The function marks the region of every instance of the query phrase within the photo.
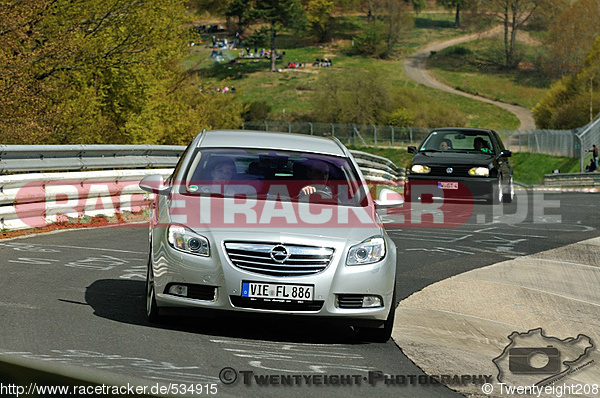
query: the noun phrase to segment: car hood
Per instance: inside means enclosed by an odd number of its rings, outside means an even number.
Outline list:
[[[382,226],[373,206],[364,207],[318,204],[309,204],[304,203],[269,200],[256,200],[244,208],[245,199],[186,195],[178,195],[177,199],[171,201],[171,221],[187,226],[195,232],[217,241],[239,240],[316,245],[329,241],[359,243],[373,236],[384,234]],[[210,198],[209,209],[205,208]]]
[[[420,152],[415,154],[412,161],[413,164],[438,165],[450,165],[457,166],[464,165],[483,166],[487,166],[494,161],[494,155],[482,153],[471,153],[437,152]]]

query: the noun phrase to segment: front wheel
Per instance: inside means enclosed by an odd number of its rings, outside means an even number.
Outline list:
[[[513,200],[515,195],[514,186],[513,176],[511,176],[509,180],[508,192],[503,193],[503,199],[504,203],[511,203]]]
[[[360,327],[355,328],[357,333],[358,338],[363,341],[382,343],[387,342],[391,337],[393,329],[395,317],[396,305],[396,297],[395,286],[394,291],[390,308],[390,311],[387,318],[384,323],[383,327],[379,328],[374,328]]]
[[[502,177],[498,176],[498,181],[493,186],[492,184],[491,193],[491,199],[487,199],[487,203],[494,205],[499,204],[503,202],[503,198],[504,196],[501,183],[501,178]]]
[[[154,323],[160,323],[163,321],[163,317],[160,314],[159,309],[156,302],[154,281],[152,269],[151,262],[149,261],[147,272],[146,283],[146,308],[147,318],[149,322]]]
[[[404,189],[404,201],[407,202],[411,202],[411,195],[410,184],[407,182],[405,182]]]

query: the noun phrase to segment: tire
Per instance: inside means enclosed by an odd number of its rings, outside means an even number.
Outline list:
[[[503,201],[504,194],[502,188],[501,182],[501,178],[499,175],[498,180],[498,182],[494,185],[492,187],[492,193],[491,191],[492,198],[487,200],[487,203],[490,204],[494,205],[502,203]]]
[[[358,339],[362,341],[381,343],[386,343],[391,337],[394,324],[396,307],[396,289],[394,286],[394,292],[392,298],[392,304],[387,318],[384,323],[383,327],[379,328],[357,327],[356,330]]]
[[[509,182],[508,192],[503,193],[503,199],[504,203],[512,203],[513,200],[515,195],[514,190],[514,185],[513,176],[511,176]]]
[[[154,281],[151,261],[149,260],[147,269],[146,286],[146,313],[148,321],[152,323],[161,323],[165,320],[160,314],[160,312],[156,302],[155,293]]]
[[[407,183],[405,183],[404,190],[404,201],[407,202],[411,202],[411,196],[410,185]]]

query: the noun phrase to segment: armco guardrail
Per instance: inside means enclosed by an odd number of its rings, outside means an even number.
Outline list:
[[[60,173],[35,173],[16,175],[0,176],[0,230],[15,230],[39,227],[52,223],[96,215],[113,216],[119,213],[140,211],[148,205],[148,197],[138,186],[139,181],[147,175],[154,174],[170,175],[173,169],[147,169],[143,170],[124,170]]]
[[[29,146],[15,145],[1,145],[0,150],[0,174],[21,172],[58,171],[71,171],[140,168],[167,168],[174,167],[186,146],[134,145],[56,145],[52,146],[36,145]],[[373,177],[389,176],[391,180],[401,179],[403,171],[392,162],[385,158],[359,151],[351,151],[365,174],[369,175],[373,170]]]
[[[96,170],[122,168],[162,168],[173,167],[185,149],[185,146],[135,145],[34,145],[30,146],[18,145],[1,145],[0,150],[0,173],[47,171],[78,170]]]
[[[181,146],[79,145],[62,146],[0,146],[0,170],[4,173],[30,172],[26,174],[13,174],[0,176],[0,229],[13,230],[30,228],[78,217],[100,215],[110,216],[127,211],[138,211],[148,204],[147,196],[139,189],[138,182],[147,175],[154,174],[170,175],[185,147]],[[358,151],[352,151],[367,181],[395,185],[404,179],[404,171],[388,159]],[[81,170],[97,169],[91,172]]]
[[[548,174],[544,176],[544,186],[551,188],[593,188],[600,187],[600,173],[596,172],[589,173],[566,173]]]

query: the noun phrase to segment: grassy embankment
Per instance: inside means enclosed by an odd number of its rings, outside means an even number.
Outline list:
[[[513,104],[531,109],[543,98],[552,81],[538,72],[535,63],[543,49],[540,45],[520,43],[519,47],[523,53],[523,58],[516,69],[507,69],[503,66],[501,37],[495,37],[478,40],[447,48],[432,56],[428,63],[429,70],[437,79],[458,90],[507,103]]]
[[[209,84],[234,86],[244,102],[264,101],[271,106],[270,120],[289,120],[290,114],[311,112],[311,99],[318,76],[333,69],[342,70],[362,69],[368,71],[377,70],[391,87],[411,90],[420,103],[426,103],[441,109],[457,109],[467,116],[467,127],[486,127],[498,129],[516,129],[519,123],[516,117],[509,112],[489,104],[443,92],[419,85],[408,79],[404,72],[403,62],[406,56],[411,54],[418,48],[430,42],[443,40],[472,33],[478,28],[453,29],[454,13],[435,13],[423,13],[414,16],[414,28],[402,37],[397,56],[393,59],[385,60],[360,56],[349,55],[353,37],[359,33],[361,18],[356,16],[336,18],[336,25],[333,32],[334,39],[327,43],[314,43],[304,38],[300,38],[289,32],[283,32],[278,38],[278,50],[285,53],[283,63],[278,62],[277,66],[283,69],[281,73],[268,73],[268,60],[245,60],[231,64],[227,62],[216,63],[210,58],[211,50],[202,46],[195,46],[185,65],[188,69],[199,73],[203,81]],[[332,68],[312,67],[315,58],[330,58],[334,64]],[[290,61],[307,63],[305,68],[290,70],[283,68]],[[224,58],[230,60],[238,57],[239,49],[222,51]],[[210,44],[210,36],[205,36],[203,41]]]
[[[407,87],[430,102],[440,107],[457,106],[468,118],[468,127],[483,127],[504,130],[512,130],[518,128],[518,120],[512,114],[497,107],[415,84],[404,75],[403,59],[425,44],[475,32],[476,28],[458,30],[453,28],[454,17],[453,13],[422,13],[414,17],[414,28],[402,39],[400,56],[392,60],[384,60],[347,55],[352,38],[359,31],[360,17],[338,17],[332,43],[325,44],[311,43],[292,34],[282,34],[279,39],[280,51],[285,51],[284,64],[290,61],[305,62],[307,66],[303,69],[284,70],[280,73],[268,73],[268,60],[245,60],[238,64],[216,63],[209,58],[211,50],[203,47],[196,47],[187,64],[188,69],[197,71],[206,82],[217,85],[225,83],[236,87],[244,102],[265,101],[270,105],[275,119],[284,120],[296,111],[307,112],[311,111],[311,96],[317,76],[328,69],[312,67],[313,59],[326,57],[333,60],[333,68],[340,69],[358,68],[382,72],[391,85],[397,87]],[[511,71],[503,69],[499,38],[477,40],[446,49],[432,56],[429,63],[430,70],[438,79],[460,90],[531,109],[541,99],[551,82],[536,72],[535,59],[543,48],[531,41],[520,44],[524,56],[519,68]],[[512,159],[516,181],[527,185],[540,184],[543,180],[543,175],[558,169],[563,173],[579,171],[578,159],[523,153],[514,153]],[[400,166],[407,166],[410,156],[405,149],[381,148],[357,148],[389,158]],[[238,55],[239,49],[223,52],[226,59],[233,59]],[[278,67],[283,67],[284,63],[278,63]]]

